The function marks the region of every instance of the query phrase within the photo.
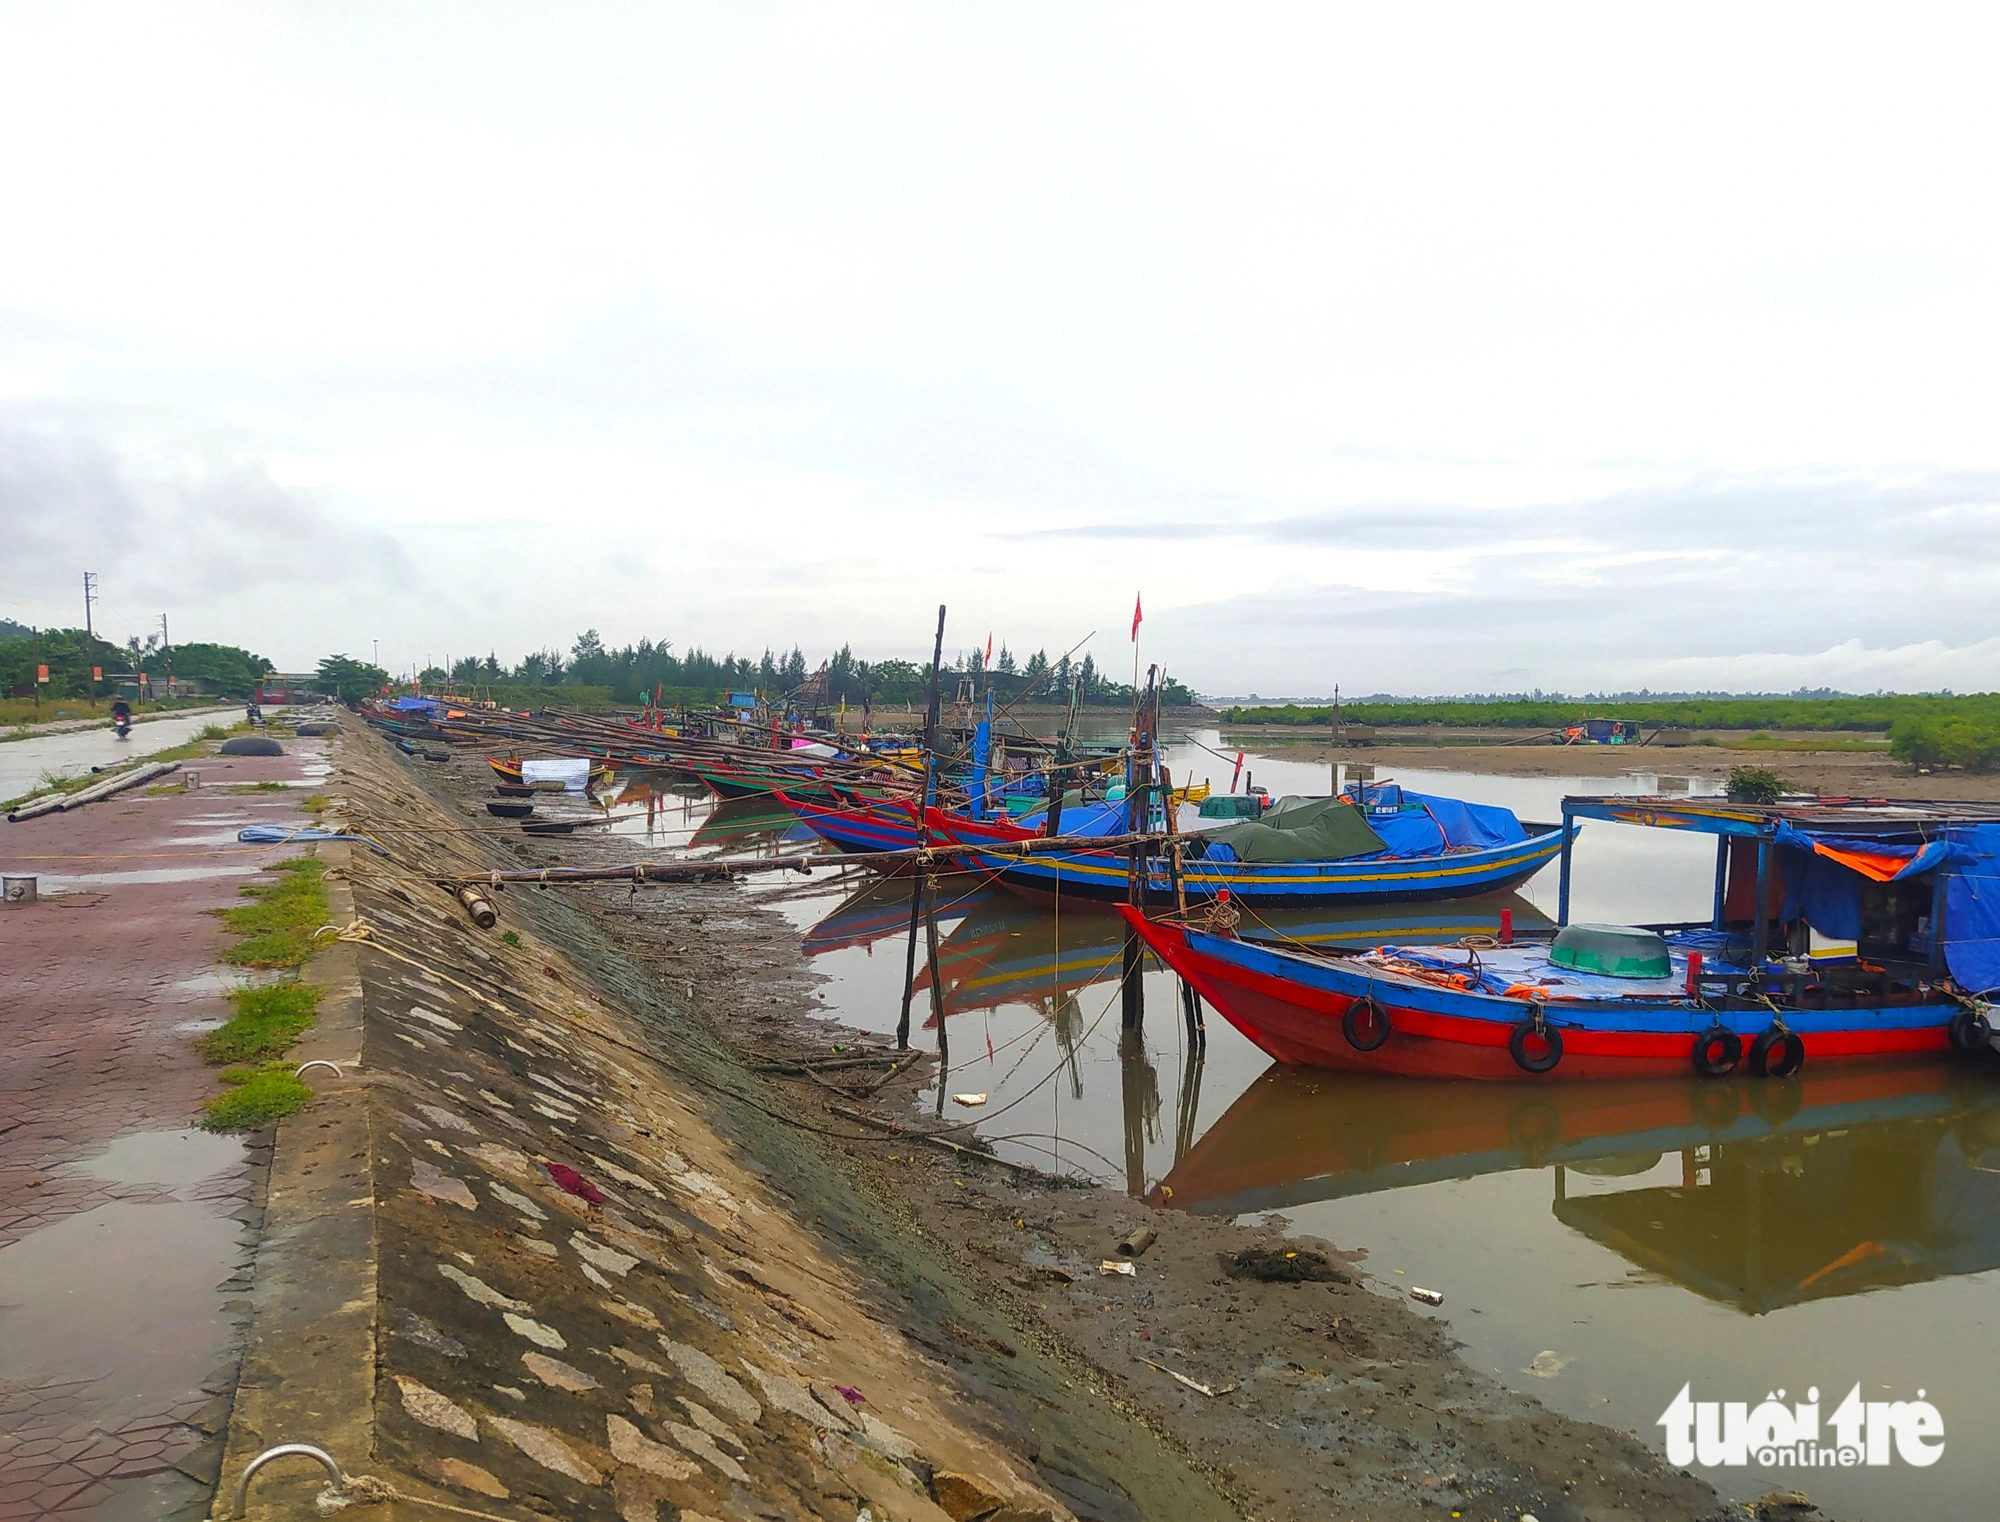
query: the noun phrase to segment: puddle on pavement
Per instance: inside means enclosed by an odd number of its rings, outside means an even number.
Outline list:
[[[175,1188],[193,1184],[240,1165],[246,1153],[239,1138],[192,1129],[133,1133],[117,1139],[93,1157],[68,1164],[58,1171],[80,1173],[113,1182]]]
[[[287,979],[290,975],[282,970],[243,969],[224,971],[212,971],[166,984],[160,1002],[180,1004],[198,1002],[226,996],[242,988],[260,986]]]
[[[115,1426],[123,1417],[145,1415],[190,1392],[227,1354],[233,1334],[216,1285],[228,1277],[241,1254],[240,1226],[213,1203],[175,1201],[158,1203],[115,1202],[57,1220],[0,1249],[0,1381],[25,1383],[84,1378],[103,1380],[103,1403],[86,1413],[100,1425]]]
[[[1148,964],[1144,1037],[1121,1057],[1118,976],[1122,926],[1099,909],[1048,909],[948,876],[940,892],[938,985],[953,1064],[923,1109],[974,1119],[1005,1156],[1091,1176],[1163,1206],[1240,1215],[1280,1211],[1296,1229],[1366,1253],[1366,1266],[1392,1294],[1416,1284],[1445,1292],[1440,1312],[1474,1365],[1568,1414],[1623,1427],[1660,1449],[1659,1416],[1687,1380],[1701,1399],[1758,1403],[1769,1391],[1821,1389],[1827,1413],[1858,1382],[1869,1400],[1908,1400],[1921,1387],[1943,1413],[1949,1441],[1934,1467],[1700,1470],[1725,1493],[1747,1498],[1797,1482],[1834,1513],[1866,1519],[1983,1515],[2000,1480],[2000,1449],[1976,1442],[2000,1342],[2000,1081],[1941,1063],[1859,1073],[1807,1072],[1795,1084],[1451,1085],[1277,1068],[1211,1010],[1204,1057],[1192,1060],[1173,978]],[[802,929],[829,1016],[892,1039],[903,997],[910,884],[848,872],[823,892],[766,879],[746,889]],[[1575,843],[1574,918],[1627,923],[1706,916],[1713,887],[1713,844],[1704,838],[1592,823]],[[1320,944],[1438,943],[1496,930],[1502,908],[1522,931],[1547,924],[1557,908],[1554,865],[1509,896],[1271,916],[1275,926]],[[767,854],[801,848],[793,823],[757,803],[711,806],[668,784],[631,779],[618,801],[645,811],[613,828],[664,851]],[[1619,778],[1508,777],[1399,768],[1395,778],[1416,789],[1511,807],[1523,820],[1556,820],[1564,794],[1709,792],[1714,783],[1639,770]],[[1273,795],[1326,793],[1327,768],[1251,754],[1244,764]],[[1228,781],[1229,763],[1181,745],[1168,758],[1177,779]],[[920,955],[910,1023],[916,1045],[937,1045],[929,974]],[[987,1093],[982,1111],[954,1106],[951,1093]]]

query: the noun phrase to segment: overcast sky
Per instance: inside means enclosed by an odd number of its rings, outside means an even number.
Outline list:
[[[1095,629],[1098,661],[1122,670],[1134,590],[1145,592],[1144,653],[1211,694],[1555,688],[2000,687],[2000,285],[1994,13],[1988,7],[1095,6],[1041,5],[0,5],[0,617],[78,623],[82,571],[102,575],[101,621],[119,636],[171,615],[175,637],[245,643],[290,669],[379,640],[384,665],[604,638],[918,656],[945,601],[948,647],[1065,648]]]

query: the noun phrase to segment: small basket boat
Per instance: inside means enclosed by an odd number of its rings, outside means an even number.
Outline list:
[[[516,783],[499,783],[495,785],[495,792],[503,797],[515,798],[532,797],[537,790],[533,787]]]
[[[533,815],[534,804],[527,800],[488,800],[486,807],[489,813],[497,817],[509,819],[523,819]]]

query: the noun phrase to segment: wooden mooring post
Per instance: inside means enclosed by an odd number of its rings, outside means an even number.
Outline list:
[[[1145,698],[1139,706],[1132,734],[1127,786],[1127,833],[1135,833],[1146,824],[1154,789],[1154,760],[1157,723],[1157,664],[1149,668]],[[1121,969],[1122,1028],[1135,1033],[1144,1028],[1143,947],[1137,932],[1128,927],[1124,938]],[[1128,850],[1128,903],[1143,912],[1149,856],[1147,843],[1135,842]]]
[[[945,605],[940,605],[934,643],[933,662],[930,675],[924,741],[925,783],[917,830],[918,849],[928,846],[927,828],[928,810],[935,801],[934,745],[939,703],[939,678],[942,642],[947,610]],[[923,879],[913,885],[906,957],[906,974],[897,1034],[898,1050],[908,1050],[919,918],[925,898],[924,882],[935,882],[926,862]],[[935,931],[933,925],[930,935],[933,972],[933,998],[937,997],[935,982]],[[940,1013],[940,1038],[942,1042],[942,1017]]]

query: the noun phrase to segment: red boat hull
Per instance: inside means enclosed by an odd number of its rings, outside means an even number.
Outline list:
[[[1202,952],[1179,926],[1152,923],[1126,905],[1118,909],[1156,954],[1248,1039],[1277,1062],[1387,1075],[1519,1082],[1526,1076],[1509,1051],[1509,1024],[1444,1014],[1399,1000],[1391,982],[1369,982],[1392,1028],[1380,1046],[1364,1051],[1347,1040],[1342,1021],[1360,996],[1262,972]],[[1564,1029],[1561,1062],[1531,1081],[1609,1080],[1693,1076],[1689,1033]],[[1808,1064],[1938,1057],[1949,1051],[1949,1041],[1941,1024],[1911,1028],[1800,1031]]]

